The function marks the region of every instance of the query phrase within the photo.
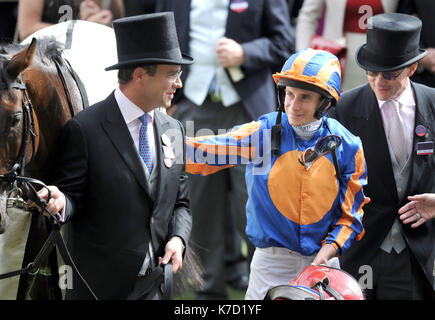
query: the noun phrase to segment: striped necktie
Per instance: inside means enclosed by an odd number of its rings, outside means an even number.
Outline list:
[[[144,162],[150,174],[151,174],[153,167],[153,163],[152,152],[149,141],[147,131],[149,118],[151,117],[146,113],[139,118],[142,124],[140,128],[139,147],[139,151],[140,155]]]

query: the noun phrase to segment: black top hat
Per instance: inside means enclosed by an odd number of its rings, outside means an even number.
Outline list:
[[[113,21],[113,26],[115,33],[117,45],[118,63],[105,69],[106,71],[139,65],[156,64],[169,64],[184,65],[193,63],[193,58],[181,53],[176,30],[173,12],[164,12],[160,13],[146,14],[118,19]]]
[[[420,34],[422,26],[421,20],[410,15],[395,13],[380,14],[368,19],[367,30],[367,43],[362,45],[356,52],[356,60],[360,67],[367,70],[379,72],[385,72],[398,70],[406,67],[416,62],[424,57],[428,53],[424,50],[419,48]]]

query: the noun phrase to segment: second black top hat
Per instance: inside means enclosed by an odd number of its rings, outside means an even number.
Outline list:
[[[385,72],[398,70],[406,67],[423,58],[428,53],[419,47],[422,24],[421,20],[410,15],[395,13],[384,13],[368,19],[367,30],[367,42],[360,47],[356,53],[356,60],[360,67],[367,70],[378,72]]]

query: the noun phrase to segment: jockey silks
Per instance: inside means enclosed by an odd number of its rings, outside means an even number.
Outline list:
[[[369,201],[363,194],[363,186],[367,184],[367,173],[361,141],[341,125],[335,119],[324,118],[319,129],[310,140],[304,140],[296,135],[288,122],[287,115],[283,113],[280,151],[277,155],[272,154],[270,146],[271,128],[276,123],[277,112],[262,115],[257,121],[235,127],[226,134],[193,138],[186,138],[186,171],[194,174],[205,175],[242,163],[246,164],[246,180],[249,197],[246,207],[247,219],[246,233],[254,245],[261,248],[272,247],[284,247],[305,255],[311,255],[317,252],[324,243],[332,244],[341,255],[352,243],[355,239],[360,239],[364,233],[362,221],[363,213],[362,206]],[[319,139],[331,134],[341,137],[343,143],[335,150],[341,177],[337,178],[331,151],[326,153],[314,161],[308,169],[298,161],[298,152],[302,153],[309,148],[313,148]]]

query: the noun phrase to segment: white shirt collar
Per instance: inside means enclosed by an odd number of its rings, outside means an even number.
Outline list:
[[[120,110],[125,122],[128,126],[132,121],[138,120],[144,113],[145,112],[127,98],[120,89],[120,87],[116,88],[114,94]],[[154,110],[152,110],[146,113],[151,116],[151,123],[153,122],[154,118]]]

